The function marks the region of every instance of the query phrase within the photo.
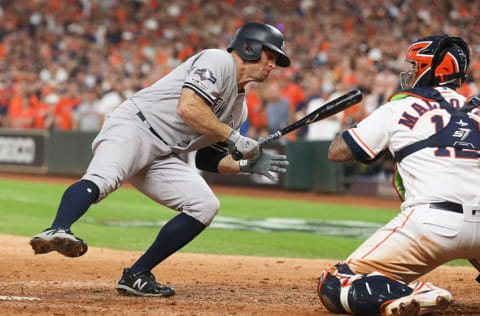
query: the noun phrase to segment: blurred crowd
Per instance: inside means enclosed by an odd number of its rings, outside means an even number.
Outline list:
[[[174,0],[170,1],[154,0],[0,0],[0,127],[19,129],[31,128],[64,130],[97,131],[108,113],[136,91],[153,83],[194,53],[206,48],[226,48],[235,30],[245,22],[256,21],[272,24],[283,32],[287,41],[286,50],[292,61],[292,67],[275,71],[267,83],[247,86],[248,121],[242,128],[242,132],[252,137],[264,136],[285,126],[329,100],[353,88],[359,88],[365,93],[362,103],[336,116],[291,135],[289,139],[331,139],[341,129],[352,125],[383,103],[398,87],[398,73],[403,70],[406,49],[413,39],[433,34],[461,35],[472,48],[472,62],[468,79],[461,91],[467,96],[480,94],[480,22],[480,2],[468,0],[445,1],[439,0],[332,0],[326,1],[304,0],[273,0],[265,2],[253,0]]]

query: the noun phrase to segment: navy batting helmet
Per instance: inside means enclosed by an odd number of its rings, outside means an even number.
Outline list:
[[[459,37],[447,36],[429,36],[416,40],[408,49],[406,60],[412,67],[409,71],[400,73],[402,88],[425,86],[448,85],[459,87],[462,82],[466,79],[466,74],[470,61],[470,50],[466,42]]]
[[[276,28],[270,25],[261,23],[246,23],[237,30],[227,49],[229,53],[234,49],[240,57],[245,60],[252,61],[258,60],[261,56],[263,45],[277,53],[277,59],[276,64],[281,67],[288,67],[290,64],[290,60],[284,52],[285,40],[283,34]]]

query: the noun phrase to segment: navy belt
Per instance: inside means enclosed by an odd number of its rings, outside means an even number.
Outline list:
[[[430,208],[444,210],[459,213],[463,213],[463,208],[461,204],[453,202],[445,201],[443,202],[436,202],[430,203]]]
[[[141,111],[140,111],[135,114],[144,122],[145,122],[149,129],[151,133],[152,133],[159,139],[164,143],[168,145],[166,141],[158,134],[148,122],[145,117]]]

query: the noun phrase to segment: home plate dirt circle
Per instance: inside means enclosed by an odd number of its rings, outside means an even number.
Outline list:
[[[141,253],[137,251],[117,251],[92,247],[84,256],[77,258],[68,258],[55,253],[35,256],[29,245],[29,238],[0,234],[0,315],[330,315],[321,304],[316,292],[317,279],[325,269],[337,261],[332,260],[279,258],[176,253],[153,270],[158,281],[175,288],[177,294],[169,298],[124,297],[114,290],[123,268],[131,265]],[[480,315],[480,284],[474,280],[479,273],[472,267],[458,267],[442,266],[422,278],[448,290],[453,294],[454,302],[443,315]],[[309,195],[303,196],[265,191],[264,196],[288,197],[299,199],[321,200],[322,197]],[[364,205],[374,200],[357,198],[356,205]],[[237,193],[248,194],[246,190],[227,190],[229,195]],[[53,182],[53,178],[41,179],[36,176],[35,181]],[[338,203],[355,202],[339,196]],[[333,202],[335,197],[327,196],[324,201]],[[261,194],[256,188],[249,196]],[[380,200],[380,203],[399,203],[392,201]],[[224,189],[213,188],[216,193]]]
[[[318,279],[323,270],[336,262],[331,260],[274,258],[177,253],[153,270],[159,281],[175,288],[178,294],[169,298],[124,297],[118,294],[115,289],[123,267],[130,265],[142,252],[117,251],[92,247],[84,256],[77,258],[68,258],[55,253],[35,256],[28,243],[29,238],[0,234],[2,258],[0,262],[0,295],[12,298],[0,300],[0,314],[5,315],[324,315],[329,314],[321,304],[315,291]],[[480,315],[478,310],[480,285],[473,279],[478,275],[473,267],[440,267],[423,278],[452,292],[455,301],[444,315]]]

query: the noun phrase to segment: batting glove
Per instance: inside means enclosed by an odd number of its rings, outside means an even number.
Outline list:
[[[273,181],[275,181],[275,177],[269,171],[281,173],[285,173],[289,164],[288,160],[286,155],[275,155],[267,153],[262,151],[258,156],[253,159],[247,160],[240,160],[239,162],[241,171],[244,172],[254,173],[261,174]]]
[[[232,156],[235,160],[244,159],[249,159],[253,158],[258,155],[259,151],[259,143],[255,140],[248,137],[243,136],[237,131],[233,130],[227,140],[227,143],[232,151]]]

